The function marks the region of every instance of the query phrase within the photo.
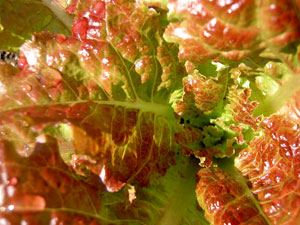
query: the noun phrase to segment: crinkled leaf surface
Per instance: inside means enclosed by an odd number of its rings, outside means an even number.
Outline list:
[[[103,224],[178,224],[207,224],[203,214],[197,206],[194,190],[196,184],[194,177],[189,175],[196,172],[197,166],[194,161],[179,157],[175,160],[179,163],[169,171],[166,176],[160,179],[149,188],[136,188],[136,200],[132,202],[128,199],[130,186],[126,186],[119,193],[109,193],[97,176],[81,177],[70,167],[66,165],[60,156],[56,139],[44,136],[35,143],[33,153],[28,157],[22,157],[16,150],[12,142],[2,141],[0,145],[1,169],[1,194],[0,221],[4,224],[88,224],[92,225]],[[188,205],[188,210],[182,210],[181,205]]]
[[[282,49],[300,36],[299,29],[300,25],[298,17],[298,2],[282,0],[274,1],[257,1],[249,0],[219,1],[209,1],[201,0],[191,1],[169,0],[168,5],[170,19],[176,19],[177,21],[170,24],[165,33],[164,36],[168,41],[180,44],[179,60],[189,60],[195,62],[200,63],[219,58],[223,58],[231,60],[240,60],[247,56],[263,49],[267,46]]]
[[[199,171],[198,175],[200,180],[197,185],[196,192],[198,201],[201,207],[205,209],[206,214],[206,218],[213,224],[268,224],[264,217],[260,213],[253,202],[247,194],[242,185],[241,185],[232,177],[222,170],[206,168]]]
[[[239,169],[244,176],[248,176],[252,186],[252,190],[257,196],[265,213],[269,217],[273,224],[297,224],[299,220],[299,211],[297,206],[299,203],[299,143],[299,125],[288,120],[282,115],[275,115],[264,120],[265,131],[264,135],[253,140],[248,148],[240,152],[235,162],[235,166]]]
[[[76,0],[71,1],[42,1],[63,23],[64,11],[54,12],[59,4],[75,17],[71,37],[47,32],[37,33],[21,47],[19,65],[20,71],[7,64],[0,63],[0,96],[1,182],[0,221],[5,223],[56,224],[189,224],[299,224],[299,184],[297,150],[299,146],[298,99],[296,94],[299,89],[299,52],[298,48],[299,28],[298,11],[299,1],[201,1],[187,1]]]
[[[16,118],[20,117],[25,120],[31,120],[30,126],[38,126],[42,130],[43,124],[60,122],[66,120],[71,121],[74,137],[75,153],[79,156],[92,158],[93,164],[86,162],[90,170],[97,174],[105,173],[105,179],[109,183],[111,179],[122,182],[130,180],[135,180],[144,185],[148,185],[150,181],[150,176],[163,175],[171,162],[174,154],[172,137],[176,124],[171,108],[168,104],[168,95],[181,83],[175,77],[181,77],[179,64],[172,60],[172,46],[165,43],[159,36],[159,26],[149,26],[158,22],[156,12],[144,6],[128,1],[106,4],[101,1],[90,1],[88,8],[86,3],[78,6],[78,12],[85,10],[92,15],[79,15],[73,27],[74,36],[67,38],[60,35],[56,36],[45,32],[34,36],[33,40],[22,46],[21,53],[22,71],[14,76],[7,76],[3,73],[2,80],[4,90],[1,101],[2,112],[11,123],[17,123]],[[95,34],[95,30],[104,32]],[[81,164],[88,159],[80,160]]]
[[[17,214],[16,220],[33,223],[36,219],[38,224],[47,224],[62,221],[66,217],[66,223],[105,224],[207,224],[196,201],[194,176],[197,170],[196,163],[182,156],[178,157],[173,136],[177,128],[177,121],[173,113],[169,100],[172,92],[181,86],[181,78],[185,73],[180,63],[176,60],[177,52],[175,45],[166,43],[161,37],[158,14],[141,3],[130,1],[102,2],[104,1],[83,1],[78,3],[75,13],[77,17],[72,29],[73,35],[69,38],[44,32],[34,35],[33,39],[22,46],[20,56],[20,72],[13,74],[12,68],[2,70],[1,79],[1,138],[10,145],[14,154],[8,161],[12,161],[12,167],[5,157],[1,162],[4,169],[8,167],[13,171],[19,169],[24,160],[27,173],[37,179],[36,184],[54,185],[53,190],[57,195],[44,193],[33,183],[29,190],[24,186],[15,186],[16,192],[20,192],[20,196],[15,196],[5,192],[6,202],[1,203],[3,219],[9,220]],[[81,191],[86,191],[85,180],[96,176],[103,186],[93,188],[92,202],[78,205],[66,199],[73,194],[69,189],[74,191],[73,201],[79,201],[79,195],[89,201]],[[50,178],[38,171],[65,171],[67,181],[61,180],[60,175]],[[53,152],[60,164],[49,164],[41,157],[53,157],[46,155],[47,150]],[[43,134],[49,134],[58,139],[53,144],[39,144],[43,138]],[[44,163],[35,166],[37,171],[27,165],[36,161],[37,154]],[[64,162],[57,154],[64,155],[64,150],[72,154],[72,158]],[[23,196],[29,196],[25,203],[13,202],[14,197],[22,200]],[[23,179],[12,172],[12,179],[18,180]],[[58,205],[51,205],[57,199],[62,199]],[[26,212],[31,210],[33,214],[28,218]],[[38,200],[30,205],[31,197]],[[32,181],[24,178],[26,185]],[[185,210],[180,209],[181,204],[186,206]],[[5,179],[1,185],[8,185]],[[72,188],[79,185],[78,190]],[[61,184],[65,190],[60,190]],[[3,147],[4,152],[9,151]]]
[[[294,209],[298,202],[298,178],[293,178],[297,165],[291,166],[294,161],[293,157],[297,158],[296,154],[298,134],[298,125],[287,120],[285,116],[297,122],[297,92],[299,85],[298,53],[297,49],[299,34],[298,3],[290,1],[168,1],[169,19],[175,19],[169,25],[164,35],[167,41],[179,43],[179,59],[188,63],[192,62],[199,66],[210,60],[220,60],[226,64],[226,59],[235,60],[241,60],[247,58],[244,62],[250,65],[250,69],[242,65],[230,71],[229,89],[225,97],[225,107],[221,117],[210,121],[225,128],[229,128],[238,133],[237,143],[246,144],[250,142],[250,146],[239,153],[236,159],[236,166],[252,184],[245,189],[250,190],[257,196],[258,202],[254,197],[250,199],[258,208],[262,207],[260,214],[265,214],[268,223],[277,224],[298,224],[298,211]],[[188,129],[177,139],[184,149],[188,148],[187,154],[191,154],[191,149],[197,148],[202,139],[202,125],[197,133]],[[217,210],[212,210],[212,218],[209,214],[209,209],[211,205],[206,198],[206,192],[200,191],[200,204],[203,208],[207,207],[206,217],[211,223],[222,224],[217,215],[214,219]],[[274,113],[294,95],[294,96],[280,113],[287,115],[273,116],[264,119],[258,115],[268,116]],[[220,180],[227,179],[219,176],[215,181],[217,188],[223,188]],[[287,149],[293,149],[287,154],[291,157],[282,161],[280,154],[286,155]],[[269,62],[270,58],[278,60],[279,64],[266,64],[261,61]],[[267,71],[262,68],[265,66],[274,73],[266,75]],[[251,60],[252,55],[257,55],[258,60]],[[233,216],[236,223],[241,223],[237,217]],[[184,101],[188,105],[192,105],[190,101]],[[226,206],[221,211],[226,213]],[[224,205],[234,204],[230,201]],[[207,176],[199,171],[202,177]],[[222,168],[222,162],[217,164]],[[235,176],[236,182],[241,183]],[[268,153],[272,149],[276,152]],[[210,201],[217,201],[217,197]],[[234,63],[229,67],[235,67]],[[208,188],[207,193],[211,193]],[[239,148],[243,148],[242,144]]]
[[[200,73],[195,69],[193,72],[183,79],[183,90],[182,99],[176,101],[174,105],[174,109],[177,114],[183,116],[189,114],[195,114],[208,113],[212,111],[217,106],[219,102],[221,102],[225,94],[227,87],[227,83],[228,73],[225,71],[219,73],[217,78],[210,77],[206,77]]]
[[[197,64],[207,62],[211,60],[232,64],[246,58],[252,60],[256,65],[263,66],[263,61],[268,61],[269,59],[278,60],[284,64],[280,67],[287,67],[287,73],[291,75],[290,77],[276,93],[268,96],[264,101],[255,111],[255,115],[270,115],[276,112],[299,88],[299,79],[292,75],[299,74],[298,44],[299,42],[299,2],[282,0],[272,1],[201,1],[179,1],[173,0],[168,2],[169,14],[169,19],[174,21],[169,24],[164,34],[164,36],[167,41],[179,44],[179,60],[184,61],[190,61]]]

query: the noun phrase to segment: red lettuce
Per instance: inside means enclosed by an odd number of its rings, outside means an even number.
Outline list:
[[[299,70],[299,1],[285,0],[256,1],[246,0],[213,1],[199,0],[138,0],[75,0],[71,1],[26,0],[0,2],[0,50],[19,52],[18,68],[6,63],[1,54],[0,72],[0,224],[107,224],[183,225],[188,224],[271,224],[298,225],[300,218],[300,192],[299,129],[300,101],[298,96],[300,87]]]
[[[262,124],[265,126],[264,135],[253,140],[250,144],[248,148],[240,152],[235,162],[235,166],[240,170],[243,175],[248,177],[251,183],[251,191],[257,195],[257,198],[261,203],[262,208],[273,224],[296,224],[300,217],[300,213],[297,207],[300,201],[299,190],[300,163],[299,160],[299,131],[298,124],[288,121],[283,115],[275,115],[264,120]]]

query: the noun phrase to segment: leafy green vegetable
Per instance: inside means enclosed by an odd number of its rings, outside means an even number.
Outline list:
[[[26,41],[29,40],[34,32],[49,31],[66,35],[70,35],[70,30],[73,22],[71,16],[64,12],[63,8],[68,3],[61,0],[19,0],[17,1],[11,0],[0,2],[0,49],[11,51],[18,51],[19,47]]]
[[[300,121],[299,78],[299,1],[285,0],[260,1],[246,0],[217,1],[143,0],[72,0],[24,0],[0,2],[1,17],[0,46],[2,50],[19,51],[18,69],[6,63],[1,54],[0,72],[0,224],[26,224],[153,225],[258,224],[297,225],[300,219],[299,130]]]

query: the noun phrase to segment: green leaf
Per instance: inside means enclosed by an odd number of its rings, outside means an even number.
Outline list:
[[[5,11],[0,19],[2,34],[8,35],[4,44],[9,49],[16,49],[17,44],[27,40],[20,48],[19,70],[3,62],[0,63],[0,129],[0,196],[5,196],[0,203],[0,221],[9,224],[43,224],[62,223],[66,224],[113,225],[158,224],[162,225],[241,224],[297,223],[299,219],[299,162],[298,157],[299,141],[299,78],[299,37],[298,2],[284,0],[268,1],[255,4],[251,0],[221,1],[192,1],[76,0],[70,1],[25,0],[21,1],[1,3],[11,14],[12,20]],[[71,18],[65,10],[76,18],[70,30]],[[19,12],[24,14],[24,18],[12,17]],[[16,29],[10,23],[3,21],[16,21]],[[82,199],[82,204],[74,204]]]
[[[29,139],[32,143],[38,135],[44,132],[62,140],[61,151],[70,155],[69,150],[73,150],[74,157],[72,162],[78,173],[87,175],[91,172],[97,174],[105,173],[103,180],[110,190],[117,191],[126,183],[148,186],[156,178],[164,175],[172,162],[175,153],[173,136],[177,128],[177,121],[169,104],[169,99],[173,91],[181,87],[182,65],[176,61],[176,47],[163,41],[160,35],[159,16],[154,10],[131,1],[125,1],[121,3],[107,3],[106,7],[105,16],[98,12],[105,3],[99,2],[94,4],[94,8],[79,4],[80,10],[88,12],[92,15],[88,18],[80,14],[73,27],[73,36],[69,38],[44,32],[34,35],[33,40],[26,43],[21,47],[21,58],[24,62],[23,70],[12,77],[2,73],[0,79],[3,90],[0,100],[1,108],[1,115],[5,115],[2,121],[3,129],[12,134],[10,138],[4,134],[3,138],[13,141],[22,154],[30,155],[24,147]],[[90,30],[94,29],[95,23],[103,32],[101,37],[95,36]],[[60,129],[68,123],[68,133]],[[19,125],[18,120],[27,122],[27,126]],[[14,134],[23,132],[22,138]],[[58,138],[59,133],[64,136]],[[68,147],[73,144],[73,148]],[[90,22],[86,23],[89,18]]]
[[[136,188],[136,199],[131,205],[128,201],[127,206],[120,196],[124,193],[119,193],[113,197],[111,193],[104,193],[102,197],[104,200],[104,204],[107,205],[107,212],[108,218],[118,218],[125,221],[130,218],[134,218],[136,223],[132,222],[128,224],[167,225],[172,224],[191,225],[208,225],[202,210],[197,205],[197,199],[194,191],[196,187],[195,177],[191,174],[195,174],[198,166],[196,161],[182,156],[176,156],[176,165],[169,169],[166,176],[159,178],[150,188]]]
[[[19,0],[17,1],[10,0],[6,1],[1,1],[0,6],[0,49],[10,51],[16,52],[23,43],[31,38],[34,32],[49,31],[66,35],[70,35],[70,30],[72,22],[72,18],[64,11],[63,5],[65,6],[62,1],[36,0]]]
[[[176,46],[163,41],[160,35],[159,16],[155,11],[133,1],[105,3],[105,18],[99,11],[104,3],[100,1],[96,3],[92,7],[79,3],[78,10],[89,12],[91,16],[87,18],[79,14],[73,28],[73,36],[69,38],[44,32],[37,34],[21,47],[21,58],[23,65],[20,72],[14,75],[9,71],[0,74],[0,78],[2,90],[0,98],[1,112],[1,139],[13,146],[15,156],[10,160],[14,161],[17,168],[25,155],[30,162],[37,153],[44,164],[37,166],[37,172],[29,167],[28,174],[35,174],[47,167],[52,171],[61,170],[66,171],[66,177],[81,180],[89,179],[96,176],[101,179],[109,193],[102,189],[98,190],[99,198],[93,197],[99,203],[88,205],[81,205],[79,209],[62,201],[60,205],[50,205],[51,194],[44,202],[43,208],[38,208],[33,205],[24,205],[24,211],[16,211],[22,221],[25,212],[29,208],[34,211],[28,222],[47,214],[40,223],[45,223],[52,218],[60,220],[65,216],[71,221],[78,221],[83,215],[88,223],[96,221],[106,224],[206,224],[203,214],[197,205],[194,190],[197,164],[182,156],[174,157],[177,152],[173,136],[177,129],[177,121],[169,103],[172,92],[181,88],[181,77],[185,75],[181,64],[176,61],[177,50]],[[59,158],[62,169],[57,165],[48,165],[41,152],[46,150],[37,151],[36,143],[43,142],[44,134],[51,135],[56,146],[49,147],[49,151],[59,152],[63,159]],[[54,191],[59,195],[55,199],[66,198],[59,188],[60,181],[66,189],[75,182],[66,185],[59,174],[55,179]],[[100,37],[91,32],[95,23],[103,32]],[[16,186],[23,195],[32,195],[31,190]],[[74,196],[86,189],[84,183],[73,191]],[[9,208],[9,202],[1,205],[5,213]],[[46,182],[40,176],[36,184]],[[186,205],[186,210],[179,209],[180,205]],[[133,199],[135,188],[137,199]],[[20,204],[16,202],[15,206],[17,210]],[[8,215],[15,215],[13,209]]]

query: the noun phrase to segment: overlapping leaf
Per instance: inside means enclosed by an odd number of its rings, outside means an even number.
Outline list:
[[[98,196],[99,191],[105,191],[105,186],[95,177],[90,177],[89,180],[85,180],[75,175],[71,168],[66,165],[60,157],[56,141],[52,138],[45,136],[35,143],[33,152],[28,158],[20,156],[11,142],[1,141],[0,147],[1,169],[1,178],[0,182],[1,188],[0,219],[2,223],[9,224],[20,224],[24,223],[33,224],[49,224],[53,223],[68,224],[91,224],[96,225],[102,218],[100,214],[101,210],[101,200]],[[85,198],[81,198],[84,194]]]
[[[298,1],[203,1],[145,1],[117,0],[113,1],[91,0],[73,0],[66,10],[75,17],[71,38],[44,32],[34,35],[32,40],[24,44],[21,48],[19,65],[21,72],[6,64],[0,64],[0,96],[1,180],[3,200],[0,204],[1,222],[39,224],[59,223],[74,224],[207,224],[196,201],[194,180],[199,164],[189,155],[200,159],[200,166],[208,167],[217,166],[222,169],[202,169],[198,174],[200,180],[196,190],[199,205],[205,210],[206,218],[213,224],[269,224],[296,224],[299,219],[299,184],[297,152],[298,147],[298,99],[295,95],[285,107],[281,108],[280,115],[268,117],[262,122],[260,115],[268,116],[278,109],[299,89],[297,48],[299,35]],[[225,157],[236,157],[235,165],[244,177],[238,175],[235,169],[228,170]],[[220,60],[227,66],[217,70],[214,63],[204,63],[212,60]],[[271,75],[263,69],[276,64],[280,70]],[[81,206],[74,203],[81,197],[87,197]],[[43,1],[54,12],[51,1]],[[248,58],[241,63],[228,61]],[[66,7],[65,1],[54,1]],[[162,37],[163,33],[166,40],[177,44],[166,43]],[[169,8],[169,22],[165,17]],[[286,115],[297,123],[288,121]],[[185,61],[185,68],[179,61]]]
[[[11,159],[14,163],[11,169],[19,168],[22,162],[29,161],[24,167],[27,173],[36,177],[37,183],[46,181],[56,184],[63,182],[60,174],[51,179],[42,173],[45,178],[38,173],[46,168],[50,171],[65,170],[67,179],[76,179],[78,190],[74,188],[74,195],[79,194],[87,199],[80,191],[85,190],[85,184],[76,178],[79,174],[87,178],[97,175],[99,183],[100,177],[108,191],[124,190],[114,193],[106,193],[102,187],[93,191],[99,195],[91,197],[98,202],[87,205],[82,204],[80,209],[73,207],[74,203],[64,202],[65,192],[69,197],[73,192],[67,192],[75,183],[69,182],[63,191],[55,186],[57,197],[48,192],[46,200],[41,190],[33,184],[42,202],[42,209],[37,205],[23,205],[23,209],[27,211],[31,209],[34,213],[27,219],[25,211],[18,212],[19,202],[12,202],[12,196],[4,192],[8,202],[2,205],[4,218],[9,221],[16,215],[17,223],[23,220],[29,223],[47,224],[52,221],[69,223],[100,224],[165,224],[172,220],[175,224],[201,224],[206,222],[196,204],[194,192],[194,177],[187,174],[194,174],[195,167],[180,156],[170,175],[160,178],[174,162],[175,155],[173,136],[176,124],[169,101],[170,94],[181,85],[181,78],[185,74],[176,60],[177,51],[174,46],[166,43],[161,39],[157,15],[155,11],[133,1],[117,1],[104,3],[103,1],[84,1],[76,3],[76,21],[73,27],[73,34],[70,38],[45,32],[34,35],[33,39],[22,46],[19,65],[22,70],[16,74],[14,68],[1,65],[1,138],[12,145],[15,152]],[[42,164],[36,165],[38,172],[28,165],[34,163],[36,155],[48,157],[47,149],[58,158],[58,154],[65,156],[65,151],[72,155],[72,159],[65,159],[73,169],[72,171],[59,157],[60,164]],[[37,153],[36,141],[40,139],[43,133],[49,134],[56,138],[58,142],[56,146],[44,144]],[[23,186],[15,186],[20,195],[17,200],[33,193]],[[188,210],[184,210],[175,217],[171,214],[182,204],[188,205]],[[57,199],[62,199],[61,205],[50,205]],[[7,167],[6,158],[1,161],[3,167]],[[181,173],[182,179],[172,179]],[[33,182],[24,178],[26,184]],[[179,193],[183,197],[176,199]],[[154,196],[162,196],[155,200]],[[193,217],[183,219],[187,215]],[[72,201],[78,200],[75,196]],[[28,204],[31,200],[25,199]]]
[[[218,158],[231,157],[235,152],[233,144],[236,140],[232,137],[227,137],[223,130],[212,125],[203,127],[203,130],[196,128],[184,126],[180,132],[175,133],[175,139],[176,143],[180,146],[184,155],[189,156],[193,155],[200,160],[199,166],[208,167],[212,166],[213,162],[213,157]]]
[[[91,225],[106,224],[114,225],[125,224],[131,225],[136,224],[165,224],[171,222],[175,224],[207,224],[202,212],[197,208],[195,195],[193,191],[196,185],[194,177],[189,175],[195,173],[197,166],[194,161],[181,157],[177,157],[178,164],[169,171],[165,177],[159,179],[150,188],[143,188],[126,185],[119,193],[109,193],[98,177],[92,175],[87,178],[78,176],[72,168],[64,163],[60,156],[58,142],[49,136],[40,136],[34,144],[32,154],[28,157],[22,157],[16,150],[13,142],[1,141],[0,148],[1,170],[1,178],[0,182],[1,188],[0,219],[1,223],[10,224],[20,224],[24,223],[33,224],[87,224]],[[188,206],[188,210],[181,210],[182,205]]]
[[[194,70],[192,74],[189,75],[183,79],[183,89],[182,99],[176,101],[173,107],[176,113],[181,116],[185,114],[199,114],[208,113],[214,110],[218,103],[221,102],[225,94],[227,86],[227,79],[228,73],[220,73],[218,78],[206,77],[198,72],[197,70]]]
[[[198,176],[200,177],[196,190],[198,202],[203,209],[205,209],[205,215],[208,220],[211,224],[268,224],[267,222],[256,207],[251,198],[247,196],[246,192],[240,184],[232,177],[225,172],[221,170],[217,169],[203,169],[198,172]]]
[[[64,10],[68,3],[64,0],[57,0],[53,1],[43,0],[24,0],[16,1],[10,0],[8,1],[1,1],[0,6],[0,49],[5,50],[13,51],[17,52],[19,47],[26,41],[30,39],[34,32],[48,31],[69,35],[72,23],[72,19]]]
[[[139,222],[129,222],[129,224],[149,224],[153,225],[176,224],[189,225],[187,224],[200,225],[204,225],[209,224],[204,217],[203,211],[199,208],[194,190],[196,186],[195,176],[190,174],[195,174],[198,168],[197,161],[193,160],[181,155],[175,157],[176,165],[170,168],[165,176],[160,178],[148,188],[144,188],[136,187],[136,199],[131,203],[123,201],[119,196],[124,194],[122,192],[114,193],[114,196],[109,193],[104,193],[105,202],[103,203],[107,206],[109,218],[118,218],[125,221],[134,219]]]
[[[269,217],[273,224],[297,224],[299,220],[299,211],[297,205],[299,205],[299,156],[299,130],[298,125],[288,120],[282,115],[275,115],[262,121],[265,127],[264,135],[253,140],[248,148],[240,152],[236,160],[235,165],[241,172],[244,176],[248,176],[251,182],[253,193],[257,194],[259,200],[266,215]]]
[[[169,93],[180,85],[180,79],[175,78],[181,77],[179,64],[173,61],[169,51],[172,51],[171,45],[166,44],[159,36],[159,26],[152,26],[159,21],[156,12],[140,4],[129,1],[122,1],[107,4],[101,1],[87,1],[78,5],[78,16],[73,28],[73,36],[69,38],[59,35],[54,35],[47,33],[36,34],[33,39],[22,47],[20,63],[22,71],[14,76],[3,75],[1,80],[4,91],[1,100],[2,115],[6,114],[2,122],[6,127],[13,126],[13,131],[18,130],[17,120],[29,120],[29,130],[34,130],[32,136],[37,135],[47,125],[62,122],[70,122],[74,137],[74,152],[77,156],[77,163],[98,175],[101,175],[110,190],[117,190],[126,182],[136,182],[142,185],[148,185],[152,177],[164,175],[172,160],[173,153],[173,134],[175,126],[169,123],[174,120],[170,106],[167,105]]]
[[[251,95],[251,89],[239,89],[238,87],[234,86],[229,89],[231,89],[228,96],[230,103],[230,109],[231,107],[233,117],[236,122],[243,123],[249,125],[255,130],[258,128],[259,118],[256,117],[252,115],[253,110],[257,107],[258,103],[254,101],[252,103],[249,99]]]
[[[260,51],[270,45],[278,50],[283,48],[300,37],[299,29],[300,25],[298,18],[298,9],[297,4],[292,1],[281,0],[273,1],[234,0],[232,1],[206,1],[202,0],[192,1],[181,1],[173,0],[168,2],[169,14],[170,19],[177,19],[178,21],[170,24],[164,35],[167,41],[178,43],[180,46],[179,59],[184,61],[189,60],[197,63],[201,63],[216,59],[240,60],[251,54]]]

